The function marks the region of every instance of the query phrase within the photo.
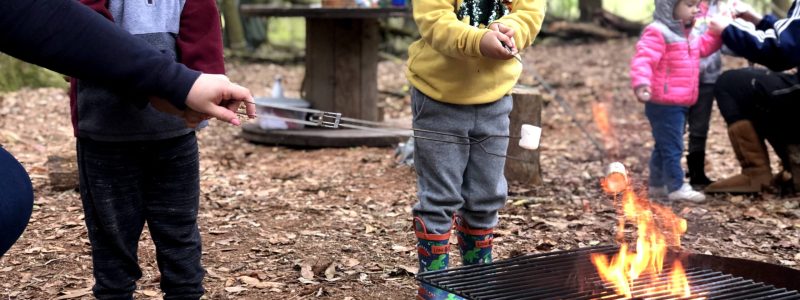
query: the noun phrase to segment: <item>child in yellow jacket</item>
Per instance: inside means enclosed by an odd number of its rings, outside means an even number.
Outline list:
[[[413,15],[422,37],[409,47],[407,77],[413,86],[412,93],[413,126],[417,129],[444,132],[455,135],[481,138],[491,135],[509,135],[509,117],[512,107],[510,92],[522,73],[522,64],[513,58],[518,51],[531,45],[539,31],[544,17],[546,0],[413,0]],[[483,143],[486,153],[477,145],[464,145],[465,139],[451,138],[453,144],[421,139],[415,140],[415,164],[418,182],[418,202],[413,209],[415,231],[421,272],[446,269],[449,259],[449,238],[454,219],[462,261],[465,265],[491,262],[493,232],[498,220],[498,211],[506,203],[507,185],[503,174],[505,159],[486,152],[505,154],[509,140],[493,138]],[[419,290],[418,299],[452,299],[453,295],[423,284]],[[440,139],[444,136],[418,131],[417,135]]]

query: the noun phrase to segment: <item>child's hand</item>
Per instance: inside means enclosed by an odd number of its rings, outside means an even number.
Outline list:
[[[713,33],[720,35],[730,24],[732,20],[730,18],[723,16],[715,16],[710,22],[709,26],[709,30]]]
[[[635,91],[635,94],[637,98],[640,102],[649,102],[651,99],[651,90],[649,86],[640,86],[642,87],[638,87]]]
[[[515,54],[519,52],[515,44],[514,36],[515,34],[515,30],[501,23],[491,23],[488,28],[491,30],[499,32],[505,35],[510,38],[510,43],[506,44],[511,50],[512,54]]]
[[[506,35],[498,31],[488,31],[482,38],[480,42],[480,51],[483,56],[490,58],[501,60],[507,60],[513,58],[514,54],[505,48],[502,44],[509,45],[514,41]]]

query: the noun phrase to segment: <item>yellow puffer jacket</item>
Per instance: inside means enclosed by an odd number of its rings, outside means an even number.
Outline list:
[[[541,27],[545,14],[546,0],[511,0],[511,3],[499,3],[503,0],[467,0],[471,6],[464,5],[463,0],[413,0],[413,14],[422,38],[410,45],[407,76],[412,85],[431,98],[447,103],[469,105],[493,102],[509,93],[521,75],[522,65],[514,59],[506,60],[499,60],[483,57],[480,52],[480,39],[490,30],[485,28],[494,21],[515,29],[515,43],[520,51],[532,44]],[[478,19],[483,23],[487,16],[476,16],[467,11],[475,12],[475,7],[484,8],[493,4],[498,11],[507,11],[508,13],[496,20],[489,18],[488,24],[475,24]],[[508,5],[509,10],[498,5]]]

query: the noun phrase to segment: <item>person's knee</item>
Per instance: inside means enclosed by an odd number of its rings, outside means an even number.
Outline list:
[[[2,256],[20,236],[26,227],[31,215],[33,206],[33,192],[30,179],[22,166],[7,152],[0,148],[0,170],[4,170],[0,176],[0,191],[4,191],[0,198],[0,228],[4,228],[0,233],[0,256]]]

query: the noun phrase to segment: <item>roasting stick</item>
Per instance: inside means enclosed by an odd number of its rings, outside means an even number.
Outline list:
[[[532,73],[534,78],[559,104],[566,113],[570,116],[572,121],[582,132],[598,151],[601,155],[601,161],[604,161],[607,155],[606,151],[603,147],[588,131],[579,121],[574,111],[571,107],[543,77],[533,68],[529,66],[528,70]],[[519,53],[515,53],[514,57],[518,62],[524,65],[523,61]],[[509,53],[513,53],[512,49],[507,44],[500,42]]]
[[[492,152],[485,148],[483,142],[495,138],[519,139],[520,147],[530,150],[538,149],[541,132],[541,128],[526,124],[521,127],[521,136],[501,135],[490,135],[478,138],[431,130],[411,128],[400,128],[382,123],[344,117],[340,113],[328,112],[313,109],[292,107],[280,105],[260,103],[256,105],[277,109],[307,113],[311,117],[306,120],[270,115],[264,115],[258,116],[299,124],[323,128],[336,129],[340,128],[355,129],[386,133],[399,136],[412,137],[416,139],[463,145],[477,145],[487,154],[499,157],[503,157],[514,160],[529,161],[526,159]],[[241,111],[236,111],[240,115],[247,115]],[[455,139],[444,139],[450,137]],[[247,101],[252,104],[256,103]],[[432,137],[431,135],[440,137]],[[418,134],[423,133],[427,135]]]

